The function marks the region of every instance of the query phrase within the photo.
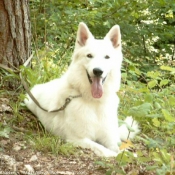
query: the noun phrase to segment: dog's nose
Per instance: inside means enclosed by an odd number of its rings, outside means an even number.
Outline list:
[[[103,72],[102,70],[98,68],[94,68],[93,71],[94,75],[99,77],[100,76],[104,73]]]

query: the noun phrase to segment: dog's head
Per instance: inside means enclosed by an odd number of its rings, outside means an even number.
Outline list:
[[[99,40],[95,39],[91,33],[86,25],[82,22],[81,22],[78,29],[76,43],[74,53],[72,58],[73,63],[79,64],[79,66],[83,66],[84,72],[84,74],[86,74],[87,81],[88,81],[91,87],[91,93],[94,98],[100,98],[103,94],[103,87],[109,76],[109,75],[113,73],[111,71],[115,69],[120,69],[122,59],[121,46],[121,38],[120,29],[118,25],[113,26],[111,29],[102,40]]]

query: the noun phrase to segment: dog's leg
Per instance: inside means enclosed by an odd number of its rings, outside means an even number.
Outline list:
[[[83,138],[85,139],[73,140],[68,140],[66,141],[73,143],[75,146],[79,146],[83,148],[91,149],[96,154],[99,156],[106,157],[115,157],[119,154],[115,152],[109,149],[108,149],[101,145],[87,138]]]
[[[112,129],[114,130],[107,130],[109,131],[105,130],[99,132],[101,133],[99,139],[98,137],[98,142],[100,143],[110,150],[114,151],[118,153],[120,152],[120,150],[118,144],[122,143],[121,142],[119,135],[119,134],[116,128]]]

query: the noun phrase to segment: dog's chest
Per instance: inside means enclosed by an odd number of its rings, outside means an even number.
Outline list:
[[[90,103],[87,102],[80,99],[76,99],[71,102],[66,110],[65,114],[68,118],[69,121],[71,121],[71,123],[75,123],[75,125],[79,125],[85,128],[86,128],[89,126],[99,127],[107,122],[111,117],[109,116],[116,116],[116,107],[114,107],[108,104]]]

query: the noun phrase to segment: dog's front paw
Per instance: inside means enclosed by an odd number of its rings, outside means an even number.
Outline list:
[[[118,153],[113,151],[106,148],[102,149],[104,150],[94,150],[95,154],[96,154],[101,157],[115,157],[119,154]]]
[[[115,157],[119,154],[115,152],[110,150],[106,150],[106,151],[102,153],[104,154],[100,156],[107,157]]]

